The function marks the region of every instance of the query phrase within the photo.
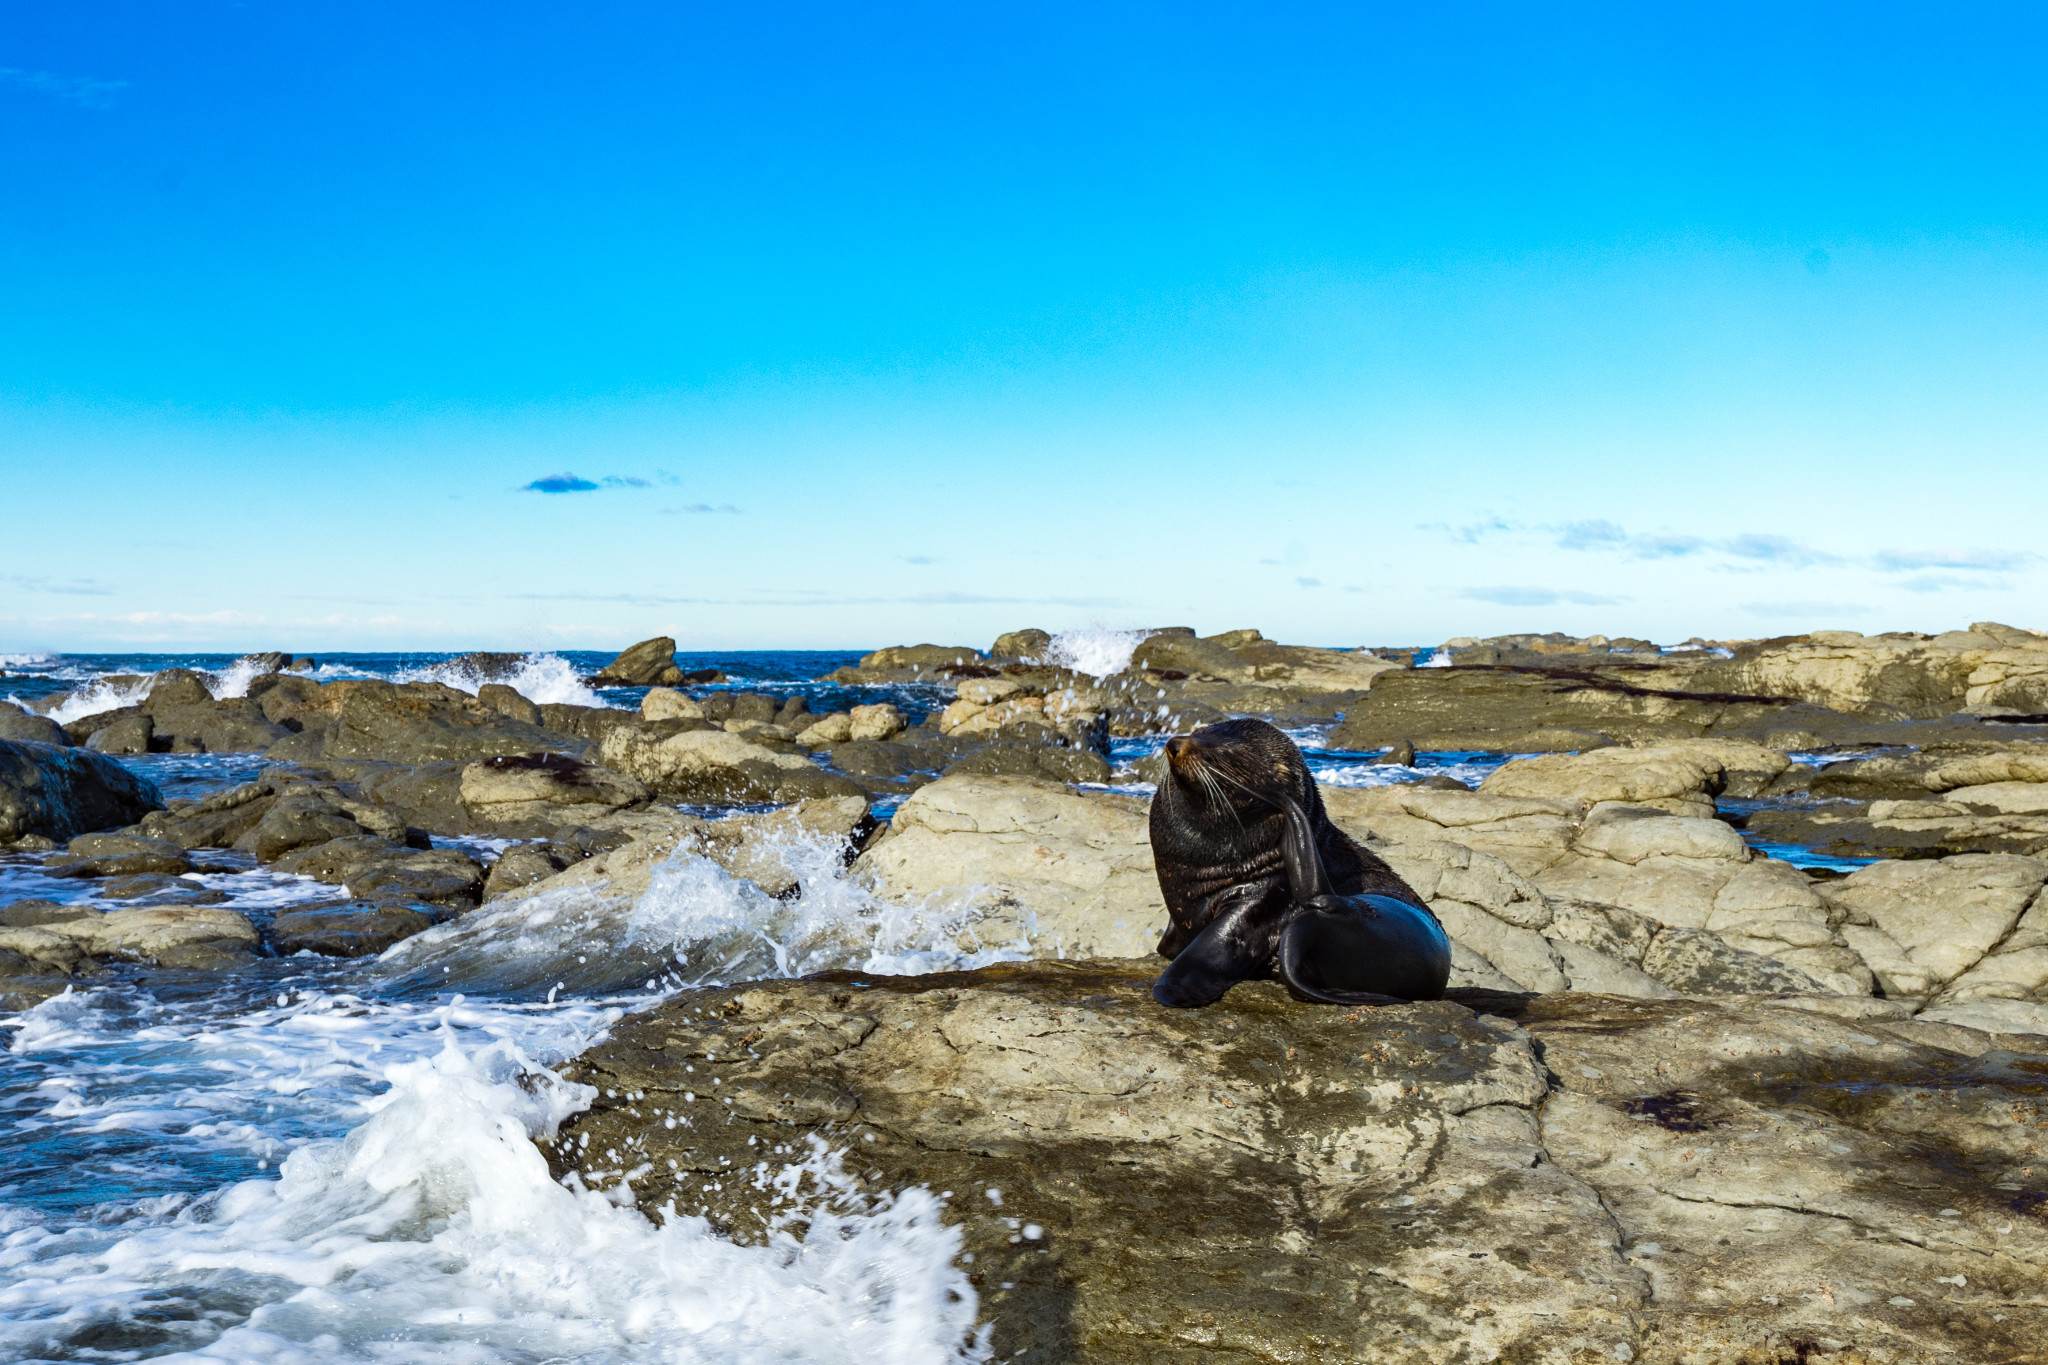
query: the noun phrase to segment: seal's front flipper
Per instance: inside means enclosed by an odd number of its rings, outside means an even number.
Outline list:
[[[1234,985],[1260,972],[1264,964],[1244,940],[1246,921],[1263,897],[1257,887],[1249,886],[1233,889],[1238,892],[1182,950],[1153,985],[1152,995],[1162,1004],[1172,1008],[1197,1008],[1216,1003]]]
[[[1441,998],[1450,970],[1450,940],[1431,914],[1404,901],[1382,896],[1335,897],[1329,910],[1311,910],[1297,916],[1281,934],[1275,958],[1280,979],[1295,998],[1311,1002],[1347,1005],[1380,1004]]]
[[[1281,850],[1293,901],[1297,904],[1312,904],[1330,895],[1330,884],[1316,843],[1314,827],[1306,813],[1296,802],[1282,798],[1280,803],[1286,824],[1281,841]]]

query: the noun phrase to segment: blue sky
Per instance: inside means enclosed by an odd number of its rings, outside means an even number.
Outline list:
[[[636,6],[251,4],[6,4],[0,30],[0,648],[610,648],[662,631],[691,648],[862,647],[916,638],[981,643],[1007,627],[1184,624],[1329,643],[1409,643],[1521,629],[1742,638],[1822,627],[1937,630],[1984,618],[2048,628],[2048,573],[2037,508],[2048,420],[2048,122],[2036,69],[2048,20],[2032,6],[1466,7],[1135,5]]]

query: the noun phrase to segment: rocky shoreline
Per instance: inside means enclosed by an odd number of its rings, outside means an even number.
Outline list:
[[[1643,641],[1526,636],[1347,652],[1175,629],[1147,633],[1104,675],[1081,670],[1045,631],[1012,631],[986,650],[928,645],[883,648],[822,680],[861,700],[815,715],[802,691],[743,690],[677,665],[672,639],[634,645],[592,681],[634,691],[638,709],[538,703],[505,684],[502,656],[475,656],[475,691],[432,682],[317,681],[280,654],[234,698],[187,669],[156,674],[142,700],[67,720],[0,704],[0,844],[14,863],[92,894],[0,906],[0,1006],[19,1009],[112,971],[231,973],[269,956],[458,953],[462,926],[595,897],[630,904],[684,854],[795,905],[837,876],[892,906],[945,906],[980,942],[1025,944],[1034,961],[938,976],[847,974],[684,991],[628,1021],[571,1069],[601,1095],[546,1148],[560,1177],[710,1217],[742,1238],[770,1212],[770,1188],[737,1175],[825,1139],[866,1189],[949,1188],[1004,1360],[2025,1360],[2041,1358],[2048,1157],[2048,637],[1986,622],[1942,635],[1812,636],[1661,651]],[[1455,939],[1452,1001],[1364,1013],[1304,1007],[1255,985],[1196,1015],[1168,1015],[1143,995],[1163,914],[1145,832],[1143,743],[1231,714],[1261,714],[1405,779],[1323,787],[1331,818],[1390,862],[1429,902]],[[155,754],[260,754],[252,780],[170,801],[120,760]],[[233,908],[208,879],[253,870],[334,889],[265,915]],[[1480,781],[1423,774],[1416,751],[1492,754]]]

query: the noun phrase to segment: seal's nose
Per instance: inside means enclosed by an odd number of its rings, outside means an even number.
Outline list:
[[[1192,747],[1191,741],[1186,737],[1175,737],[1167,742],[1165,748],[1170,762],[1183,758]]]

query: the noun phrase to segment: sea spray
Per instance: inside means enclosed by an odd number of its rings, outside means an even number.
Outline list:
[[[757,1179],[802,1197],[752,1246],[721,1239],[703,1219],[634,1209],[618,1198],[555,1183],[533,1141],[585,1106],[595,1092],[563,1081],[509,1040],[466,1049],[447,1026],[437,1052],[386,1067],[387,1090],[364,1105],[371,1115],[341,1139],[309,1143],[291,1154],[275,1177],[241,1181],[197,1200],[160,1199],[67,1230],[0,1208],[0,1347],[10,1356],[201,1353],[241,1361],[657,1361],[728,1365],[756,1361],[891,1361],[939,1365],[988,1359],[975,1292],[958,1266],[959,1233],[940,1222],[941,1203],[926,1190],[862,1199],[824,1148]]]
[[[647,890],[636,898],[615,894],[601,881],[553,888],[516,900],[503,900],[393,946],[375,967],[393,989],[407,994],[456,990],[531,999],[555,990],[574,995],[800,975],[839,967],[893,973],[962,969],[1031,956],[1031,944],[1010,921],[988,938],[967,898],[904,905],[884,899],[845,870],[845,841],[793,834],[763,846],[797,876],[798,893],[780,900],[702,856],[679,850],[654,868]]]
[[[610,704],[590,689],[570,661],[550,651],[521,656],[501,673],[486,674],[473,666],[466,656],[398,672],[394,679],[399,682],[426,681],[437,682],[475,695],[485,683],[503,683],[537,704],[565,704],[589,707],[604,707]]]
[[[1150,633],[1144,630],[1114,630],[1097,626],[1061,632],[1053,637],[1040,656],[1038,662],[1101,678],[1120,672],[1127,668],[1136,649]]]

